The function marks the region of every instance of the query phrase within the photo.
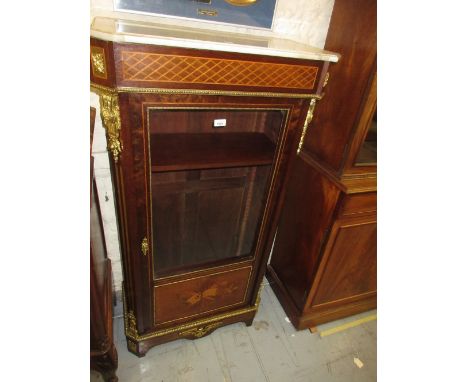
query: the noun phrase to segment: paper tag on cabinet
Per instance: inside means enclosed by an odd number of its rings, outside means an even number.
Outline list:
[[[227,123],[227,120],[225,119],[215,119],[213,123],[213,127],[217,128],[220,127],[225,127]]]

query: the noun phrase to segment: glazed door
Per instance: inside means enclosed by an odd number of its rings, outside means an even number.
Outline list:
[[[191,106],[173,107],[147,107],[151,176],[150,186],[152,198],[151,203],[153,243],[152,249],[154,273],[155,277],[207,266],[245,257],[253,257],[258,234],[264,213],[266,199],[269,190],[272,166],[285,114],[283,110],[266,110],[261,108]]]
[[[126,240],[126,279],[132,285],[126,289],[128,306],[134,309],[139,333],[149,332],[154,326],[155,303],[154,294],[155,286],[161,290],[168,277],[178,280],[185,274],[241,262],[250,269],[246,274],[245,302],[253,305],[261,279],[255,276],[262,272],[273,240],[272,229],[276,224],[281,193],[291,156],[295,155],[306,110],[303,106],[311,100],[241,97],[143,94],[120,94],[123,145],[122,160],[116,171],[121,171],[121,185],[125,219],[123,236]]]

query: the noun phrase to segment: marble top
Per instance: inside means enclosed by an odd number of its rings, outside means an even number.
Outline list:
[[[117,17],[94,17],[91,26],[91,37],[109,41],[128,43],[139,43],[157,45],[243,53],[316,60],[336,62],[339,60],[339,54],[274,36],[254,36],[246,34],[227,32],[215,32],[199,28],[187,27],[180,25],[173,25],[134,20]]]

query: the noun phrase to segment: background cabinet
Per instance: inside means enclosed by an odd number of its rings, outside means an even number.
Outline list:
[[[376,133],[377,125],[376,102],[376,0],[336,0],[333,11],[325,48],[343,54],[340,62],[329,70],[330,83],[325,90],[326,95],[321,101],[304,141],[303,151],[293,162],[290,180],[287,186],[285,202],[279,222],[268,275],[273,288],[294,325],[301,329],[376,307],[376,266],[377,262],[376,211],[377,204],[376,157],[377,148]]]
[[[91,43],[92,89],[100,95],[101,116],[106,129],[117,201],[124,272],[125,322],[128,350],[142,357],[151,346],[176,339],[201,337],[221,326],[236,322],[251,324],[258,306],[259,290],[272,244],[291,163],[307,125],[306,117],[320,97],[328,62],[148,45],[117,43],[92,38]]]

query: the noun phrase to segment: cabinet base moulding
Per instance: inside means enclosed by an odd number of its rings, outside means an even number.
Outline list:
[[[246,308],[231,312],[226,313],[210,319],[196,321],[195,323],[181,325],[177,327],[158,331],[141,336],[137,339],[133,338],[128,335],[126,326],[127,344],[128,350],[139,357],[145,356],[148,350],[154,346],[179,339],[188,339],[193,340],[204,337],[219,328],[233,323],[244,322],[247,326],[251,326],[257,310],[256,306],[252,308]]]
[[[211,333],[220,327],[240,322],[244,322],[247,326],[251,326],[260,303],[260,297],[262,288],[259,289],[255,305],[227,311],[217,315],[202,319],[197,320],[168,328],[158,330],[148,333],[140,335],[134,329],[130,327],[129,313],[127,312],[124,288],[122,288],[124,307],[124,312],[125,334],[127,338],[127,349],[132,353],[140,357],[145,356],[148,350],[154,346],[179,339],[189,339],[194,340],[205,336]]]

